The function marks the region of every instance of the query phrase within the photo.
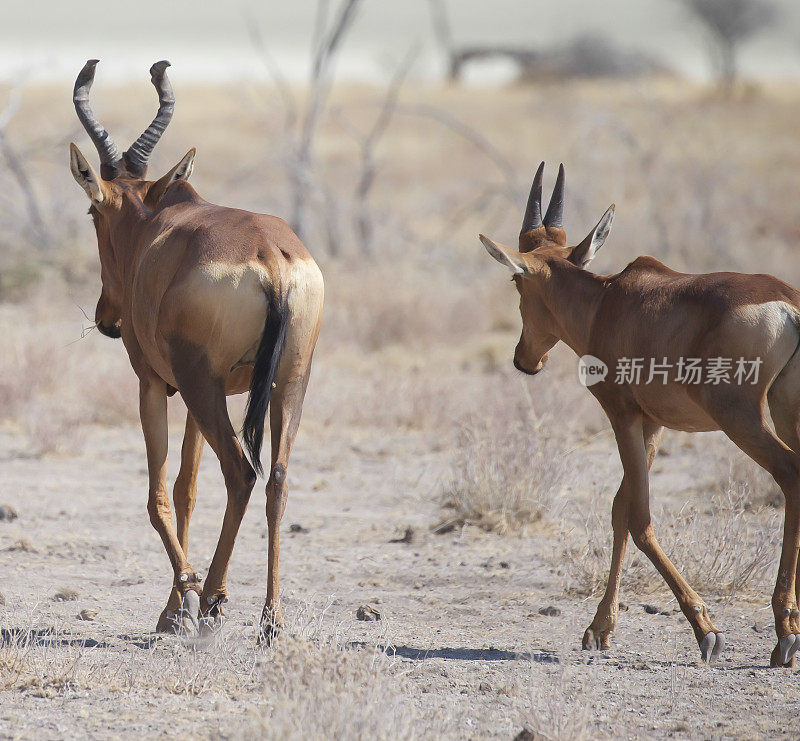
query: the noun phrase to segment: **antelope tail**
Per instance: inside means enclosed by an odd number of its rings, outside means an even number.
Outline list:
[[[243,427],[242,436],[252,464],[258,475],[264,475],[260,457],[266,417],[271,393],[284,345],[289,321],[289,310],[286,298],[280,296],[277,289],[273,288],[268,297],[268,311],[262,335],[256,354]]]

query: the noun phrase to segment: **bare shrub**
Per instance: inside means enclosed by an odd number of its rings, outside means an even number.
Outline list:
[[[517,418],[500,416],[476,420],[463,426],[457,440],[451,480],[445,489],[444,504],[453,520],[477,525],[485,529],[505,533],[525,529],[541,520],[551,511],[557,491],[566,483],[569,466],[561,443],[552,436],[552,419],[536,419],[524,412]]]
[[[713,64],[723,85],[730,88],[736,79],[738,72],[738,55],[740,46],[759,32],[775,23],[778,17],[778,7],[769,0],[681,0],[691,15],[703,28],[706,33]]]
[[[772,508],[753,509],[747,484],[733,482],[724,493],[713,496],[708,504],[688,503],[676,514],[661,510],[654,518],[656,532],[663,549],[690,584],[702,592],[730,597],[768,588],[776,566],[782,533],[780,517]],[[601,592],[605,587],[611,556],[610,512],[602,516],[595,512],[590,515],[583,525],[565,536],[580,541],[579,545],[564,548],[559,559],[567,571],[570,588],[580,595],[591,595]],[[643,594],[666,591],[667,585],[643,553],[634,548],[629,548],[622,582],[625,588]]]

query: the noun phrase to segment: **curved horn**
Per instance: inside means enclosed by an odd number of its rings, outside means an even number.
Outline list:
[[[541,162],[534,178],[529,196],[520,235],[542,226],[541,204],[542,194],[542,180],[545,163]]]
[[[560,164],[559,170],[556,182],[546,214],[543,222],[545,226],[550,227],[561,228],[563,223],[564,192],[565,180],[565,174],[564,165]]]
[[[175,100],[171,85],[166,75],[166,68],[172,65],[167,61],[163,60],[156,63],[150,68],[151,80],[159,95],[159,108],[155,118],[147,128],[123,155],[129,173],[136,177],[144,177],[147,169],[148,160],[154,148],[163,134],[173,115]]]
[[[78,117],[95,146],[98,152],[101,163],[101,177],[105,180],[112,180],[118,173],[121,157],[117,146],[108,133],[95,117],[89,105],[89,94],[94,78],[96,66],[99,60],[91,59],[86,62],[76,80],[73,95],[73,100]]]

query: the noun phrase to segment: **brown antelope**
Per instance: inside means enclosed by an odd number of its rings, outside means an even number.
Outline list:
[[[140,384],[139,404],[149,472],[148,514],[166,549],[174,574],[172,592],[156,626],[159,631],[212,626],[221,620],[228,566],[240,524],[256,481],[266,414],[269,405],[272,452],[267,487],[268,579],[260,636],[268,641],[283,622],[278,583],[279,525],[287,499],[286,469],[297,430],[321,319],[324,283],[318,267],[294,232],[279,218],[218,206],[204,201],[188,183],[196,153],[193,148],[166,175],[155,181],[146,180],[148,158],[172,117],[174,98],[165,70],[169,62],[158,62],[149,70],[161,102],[155,120],[123,155],[90,110],[88,98],[98,60],[89,60],[80,73],[73,88],[76,112],[100,155],[100,178],[74,143],[70,145],[71,172],[91,200],[90,210],[98,238],[102,288],[95,315],[96,326],[106,337],[121,337]],[[219,540],[204,584],[188,560],[188,529],[196,497],[196,480],[204,439],[219,458],[228,496]],[[173,524],[166,480],[168,438],[167,397],[178,391],[188,408],[179,472],[173,489],[177,526]],[[242,436],[251,460],[245,457],[227,412],[226,395],[249,392]]]
[[[589,387],[609,418],[616,438],[624,473],[612,507],[613,551],[606,591],[582,640],[583,649],[607,649],[617,621],[621,569],[629,534],[669,585],[693,630],[704,660],[714,661],[725,647],[725,636],[712,625],[706,606],[661,549],[653,529],[649,505],[649,473],[664,427],[691,432],[721,430],[740,448],[774,477],[784,494],[786,506],[783,542],[772,605],[778,642],[771,656],[771,666],[794,666],[794,654],[800,647],[798,548],[800,544],[800,334],[800,292],[772,276],[723,273],[696,275],[675,272],[651,257],[639,257],[616,275],[596,275],[586,269],[610,231],[614,210],[613,204],[582,242],[568,247],[562,223],[565,172],[562,165],[547,213],[541,216],[543,162],[534,180],[516,250],[480,237],[489,254],[510,270],[521,297],[522,334],[514,354],[514,366],[530,376],[539,372],[548,359],[548,351],[561,339],[580,357],[589,355],[605,364],[610,373]],[[718,371],[725,359],[751,364],[747,375],[722,381]],[[702,381],[662,369],[687,367],[687,362],[718,369]],[[633,359],[645,359],[658,373],[625,374]],[[767,403],[775,426],[773,433],[764,414]]]

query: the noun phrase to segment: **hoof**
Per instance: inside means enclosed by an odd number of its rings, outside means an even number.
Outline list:
[[[591,627],[585,631],[582,641],[582,650],[604,650],[610,648],[610,632],[605,632],[596,630]]]
[[[726,644],[726,639],[723,633],[708,632],[700,643],[702,661],[711,664],[720,656],[724,649]]]
[[[779,640],[771,655],[770,666],[775,667],[793,668],[795,664],[795,655],[800,647],[800,635],[790,634]]]
[[[156,628],[156,633],[171,634],[177,634],[180,629],[177,614],[175,611],[166,608],[161,614],[158,620]]]
[[[187,632],[198,631],[198,617],[200,604],[199,599],[199,595],[193,590],[187,590],[183,597],[181,609],[178,613],[179,623]]]

